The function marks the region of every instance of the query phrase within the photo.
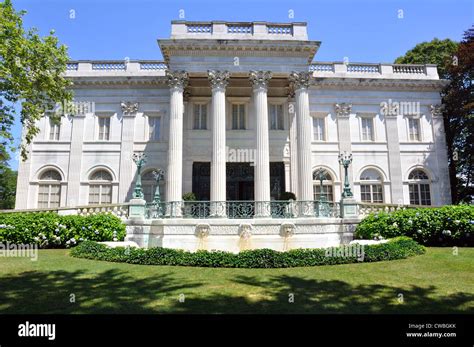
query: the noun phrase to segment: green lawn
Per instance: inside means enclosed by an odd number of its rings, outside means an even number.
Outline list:
[[[474,248],[459,248],[459,255],[452,255],[452,248],[428,248],[425,255],[397,261],[285,269],[224,269],[132,265],[71,258],[66,250],[41,250],[37,262],[24,258],[0,258],[0,314],[5,313],[474,313]],[[289,302],[290,293],[294,295],[294,303]],[[71,294],[75,294],[75,303],[70,302]],[[179,300],[184,293],[184,303]]]

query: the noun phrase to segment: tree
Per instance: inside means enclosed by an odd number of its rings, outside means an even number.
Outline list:
[[[465,31],[463,39],[460,43],[456,52],[454,53],[452,63],[446,67],[446,76],[450,82],[443,91],[442,95],[445,108],[443,112],[448,148],[448,153],[450,153],[449,164],[451,177],[455,176],[455,180],[451,179],[452,187],[453,202],[472,202],[474,194],[474,100],[474,90],[473,86],[474,74],[474,27]]]
[[[473,162],[472,158],[473,134],[474,128],[472,122],[472,77],[473,61],[472,28],[465,33],[462,43],[457,43],[448,39],[440,40],[436,38],[429,42],[424,42],[417,45],[403,56],[396,59],[395,64],[437,64],[440,78],[448,80],[449,84],[441,92],[442,101],[444,105],[443,116],[448,155],[448,164],[450,180],[452,201],[456,203],[472,200],[472,182]]]
[[[20,119],[24,129],[23,135],[24,139],[20,146],[23,159],[27,158],[27,147],[39,130],[35,123],[48,111],[53,110],[58,103],[64,105],[72,100],[72,92],[66,88],[72,83],[65,78],[66,64],[69,59],[66,46],[60,45],[52,30],[48,36],[40,37],[36,28],[24,30],[22,18],[26,11],[16,12],[12,5],[11,0],[0,1],[0,161],[6,160],[8,153],[8,148],[14,149],[13,140],[11,129],[15,119],[15,105],[21,106]]]
[[[0,209],[13,209],[15,206],[16,187],[17,181],[17,172],[12,170],[5,165],[0,165]]]
[[[404,56],[399,57],[395,60],[394,64],[436,64],[438,67],[438,71],[440,78],[445,79],[446,77],[446,68],[451,62],[459,44],[449,39],[441,40],[435,38],[431,41],[418,44],[412,49],[406,52]]]

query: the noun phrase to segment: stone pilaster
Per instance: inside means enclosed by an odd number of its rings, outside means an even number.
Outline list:
[[[308,89],[310,85],[311,74],[308,72],[292,72],[290,75],[290,81],[292,82],[295,93],[296,110],[298,161],[298,174],[299,178],[298,183],[299,190],[297,198],[301,201],[313,201],[312,166],[312,153],[311,149],[312,137],[312,123],[310,114]]]
[[[133,146],[136,114],[138,111],[138,103],[134,102],[121,102],[122,118],[122,128],[120,160],[119,175],[119,196],[118,203],[128,201],[131,197],[133,182],[133,173],[135,168],[131,159],[133,154]]]
[[[448,155],[444,125],[443,114],[442,115],[443,105],[430,105],[430,111],[432,116],[433,138],[438,167],[438,175],[436,184],[439,184],[439,201],[433,201],[433,205],[439,205],[452,204],[451,194],[448,163]]]
[[[226,213],[224,203],[226,200],[226,106],[225,91],[230,75],[228,71],[208,71],[208,78],[211,86],[212,94],[212,109],[211,113],[212,125],[212,145],[211,168],[211,186],[210,190],[211,208],[211,215],[223,217]]]
[[[403,182],[401,165],[400,146],[397,120],[397,116],[385,115],[386,135],[387,139],[388,157],[388,161],[390,177],[391,201],[392,204],[404,204],[403,186]]]
[[[267,95],[268,83],[272,76],[271,72],[267,71],[251,71],[249,76],[252,83],[255,112],[256,126],[256,151],[254,196],[257,203],[256,208],[256,216],[266,216],[270,215],[270,209],[267,205],[270,200],[270,173],[269,150],[269,135],[268,112],[268,102]]]
[[[80,190],[82,166],[84,131],[86,114],[77,114],[72,117],[72,124],[71,143],[69,159],[67,183],[67,192],[66,205],[72,207],[88,203],[83,201],[79,201],[80,197]]]
[[[350,115],[352,111],[352,103],[335,103],[334,106],[335,113],[337,121],[338,138],[339,146],[339,153],[352,153],[351,129],[350,122]],[[348,169],[348,176],[352,191],[354,191],[353,183],[353,174],[352,165],[350,165]],[[340,169],[341,193],[343,188],[342,183],[344,179],[344,172],[341,166]]]
[[[166,188],[166,198],[168,202],[177,202],[174,206],[177,211],[170,211],[176,216],[180,216],[180,211],[179,204],[182,199],[182,184],[183,146],[183,118],[184,112],[183,93],[188,81],[188,74],[184,71],[167,71],[166,74],[168,84],[170,88],[169,137],[168,162],[168,166],[166,174],[167,181]]]

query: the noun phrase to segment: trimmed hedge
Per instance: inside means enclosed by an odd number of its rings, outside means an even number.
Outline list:
[[[123,247],[111,248],[95,242],[84,242],[71,249],[70,254],[74,257],[115,262],[123,262],[132,264],[210,267],[239,268],[281,268],[354,263],[361,262],[369,262],[401,259],[425,253],[425,248],[409,238],[399,237],[382,244],[365,246],[357,245],[343,246],[324,249],[296,249],[285,252],[280,252],[269,249],[260,249],[243,251],[236,254],[230,252],[201,250],[194,252],[164,248],[153,248],[147,249]]]
[[[0,243],[7,242],[17,244],[37,244],[42,248],[60,248],[73,246],[82,241],[90,240],[95,241],[104,241],[123,240],[126,234],[125,226],[119,218],[109,213],[101,213],[87,216],[71,215],[62,216],[53,212],[31,213],[8,213],[0,214]]]
[[[356,238],[366,239],[391,238],[399,236],[407,236],[424,245],[433,246],[474,246],[474,205],[454,205],[434,208],[405,209],[387,213],[383,212],[372,214],[364,218],[361,223],[357,226],[355,233]]]

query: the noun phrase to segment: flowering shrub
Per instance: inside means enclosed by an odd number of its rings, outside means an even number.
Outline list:
[[[382,212],[372,214],[364,218],[362,222],[358,225],[355,234],[356,238],[367,239],[371,239],[390,238],[398,236],[407,236],[424,245],[437,246],[474,246],[474,206],[470,205],[455,205],[436,208],[426,208],[408,209],[400,210],[388,213]]]
[[[0,243],[8,242],[19,244],[37,244],[43,248],[60,248],[73,246],[84,240],[101,241],[123,240],[125,236],[125,226],[119,218],[111,214],[103,213],[87,216],[70,215],[64,216],[49,212],[39,213],[23,213],[8,213],[0,214]]]
[[[425,248],[407,237],[399,237],[380,244],[363,246],[363,257],[353,254],[345,254],[344,250],[347,250],[348,245],[324,249],[295,249],[284,252],[267,249],[246,250],[236,254],[228,252],[200,250],[196,252],[157,247],[148,249],[136,248],[125,248],[121,247],[113,248],[94,242],[84,242],[72,249],[70,254],[74,257],[115,262],[124,262],[133,264],[209,267],[244,268],[281,268],[307,266],[328,265],[394,260],[422,254],[425,252]]]

